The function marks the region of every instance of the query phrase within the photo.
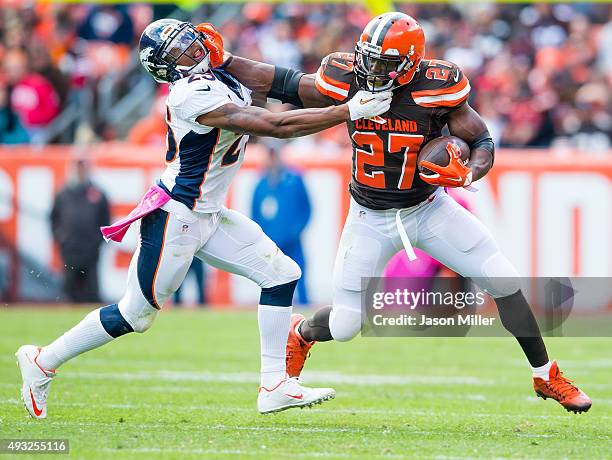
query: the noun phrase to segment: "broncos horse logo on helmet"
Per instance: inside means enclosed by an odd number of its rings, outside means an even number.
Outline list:
[[[423,30],[419,23],[412,17],[403,13],[393,12],[377,16],[366,25],[355,47],[355,71],[357,83],[361,89],[373,91],[384,91],[410,82],[416,72],[425,52],[425,39]]]
[[[139,47],[139,55],[141,63],[157,82],[172,82],[191,74],[207,72],[211,66],[211,50],[214,51],[212,42],[213,37],[188,22],[182,22],[175,19],[160,19],[147,26],[141,35]],[[212,25],[210,31],[216,32]]]

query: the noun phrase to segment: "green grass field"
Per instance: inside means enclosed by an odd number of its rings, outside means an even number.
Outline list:
[[[0,309],[0,438],[69,438],[72,458],[178,458],[322,458],[326,459],[499,458],[612,458],[612,339],[549,339],[549,349],[561,366],[595,401],[590,413],[578,415],[568,413],[554,401],[537,399],[531,388],[530,372],[514,339],[425,339],[357,338],[351,342],[319,344],[314,349],[304,376],[307,384],[333,386],[337,391],[336,399],[314,409],[294,410],[267,416],[258,415],[255,406],[259,368],[257,323],[255,312],[207,312],[177,311],[160,314],[153,328],[144,335],[131,334],[62,366],[49,394],[49,417],[42,422],[28,418],[19,399],[20,378],[13,353],[23,343],[45,344],[82,318],[85,310]]]

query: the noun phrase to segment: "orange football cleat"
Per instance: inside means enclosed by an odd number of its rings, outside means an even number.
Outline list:
[[[296,331],[297,326],[306,318],[300,314],[293,314],[291,317],[291,324],[286,349],[286,371],[289,377],[299,377],[305,362],[309,355],[309,351],[316,342],[306,342]]]
[[[591,399],[582,391],[571,383],[572,381],[563,376],[563,374],[559,369],[556,361],[553,361],[549,372],[549,380],[547,381],[538,377],[533,377],[533,383],[536,394],[543,399],[551,398],[557,401],[568,411],[579,413],[588,411],[592,404]]]

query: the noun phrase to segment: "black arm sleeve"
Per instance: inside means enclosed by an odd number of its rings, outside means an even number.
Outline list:
[[[469,149],[481,148],[490,151],[492,156],[492,165],[495,157],[495,149],[493,139],[488,131],[484,131],[484,132],[477,136],[471,144]]]
[[[284,103],[289,103],[303,109],[303,104],[299,97],[298,91],[299,89],[299,81],[304,74],[303,72],[278,66],[275,66],[274,78],[270,90],[267,95],[267,97],[277,99]]]

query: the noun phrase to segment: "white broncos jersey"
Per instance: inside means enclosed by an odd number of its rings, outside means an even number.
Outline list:
[[[251,92],[233,77],[222,70],[214,70],[204,74],[193,75],[179,80],[171,85],[167,103],[167,120],[168,127],[166,161],[167,168],[161,177],[160,184],[174,200],[181,202],[191,209],[198,212],[216,212],[223,206],[230,183],[243,162],[245,147],[249,136],[222,129],[204,126],[195,121],[197,117],[230,103],[243,107],[251,104]]]

